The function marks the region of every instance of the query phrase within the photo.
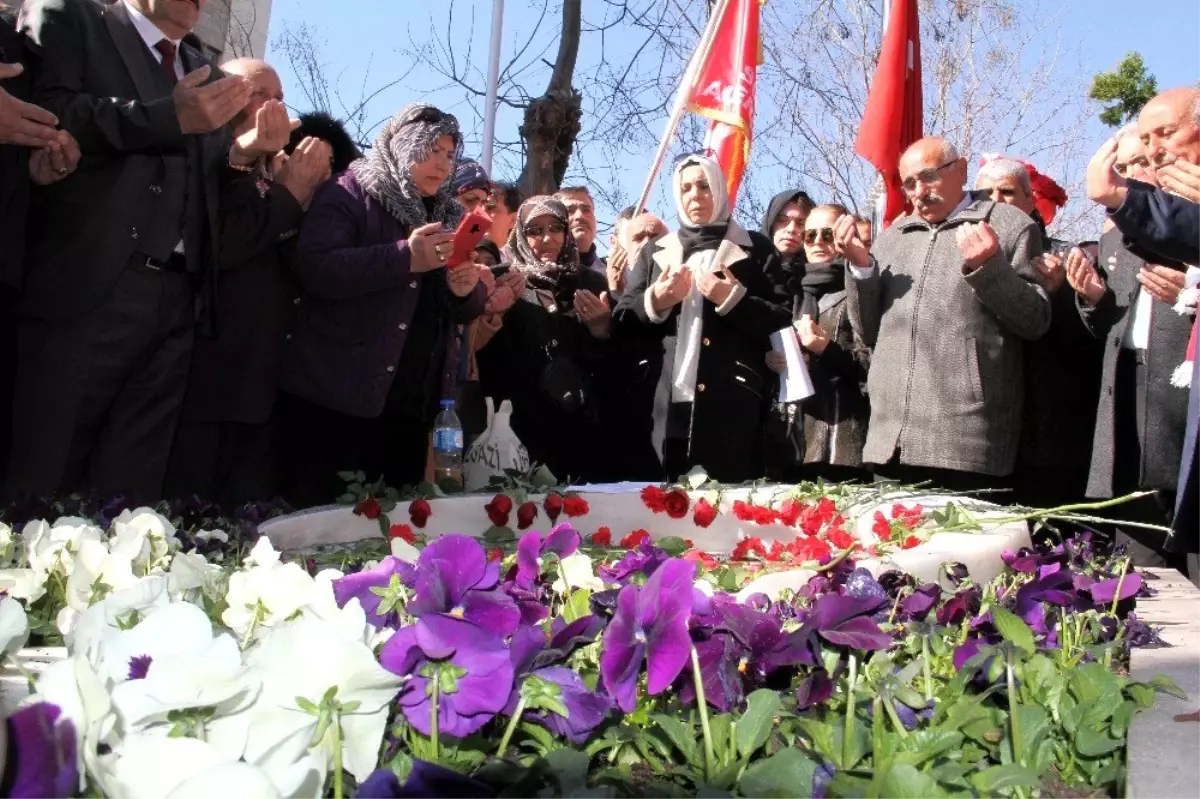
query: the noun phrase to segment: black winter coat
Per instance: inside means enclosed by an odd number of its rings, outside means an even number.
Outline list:
[[[770,334],[790,324],[791,310],[772,302],[772,287],[765,274],[778,269],[776,252],[770,242],[758,233],[749,233],[731,221],[725,238],[731,245],[720,262],[713,265],[736,278],[745,292],[723,315],[712,302],[704,302],[701,352],[696,383],[696,398],[690,409],[690,431],[680,463],[667,462],[668,474],[701,465],[711,477],[727,484],[762,478],[764,468],[761,445],[765,415],[771,395],[771,378],[765,364],[765,354],[770,348]],[[673,307],[663,320],[657,322],[650,301],[649,289],[665,269],[684,262],[682,245],[676,234],[668,234],[643,248],[615,316],[620,333],[664,344],[651,357],[657,362],[646,370],[648,374],[658,373],[661,387],[664,351],[673,353],[679,306]]]

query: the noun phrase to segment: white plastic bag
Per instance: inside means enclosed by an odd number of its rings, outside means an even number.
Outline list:
[[[514,469],[524,473],[531,467],[527,451],[515,434],[510,425],[512,406],[510,401],[506,400],[501,403],[499,410],[495,412],[492,397],[485,398],[487,410],[487,425],[484,431],[467,451],[464,462],[465,491],[478,491],[487,487],[493,476],[503,476],[506,470]]]

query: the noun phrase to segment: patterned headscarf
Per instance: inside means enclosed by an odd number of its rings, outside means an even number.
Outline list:
[[[461,156],[462,138],[456,118],[429,105],[411,104],[402,109],[386,123],[366,156],[351,163],[350,169],[363,189],[382,204],[400,222],[410,230],[431,222],[441,222],[450,227],[455,226],[463,214],[452,189],[453,170],[434,196],[432,209],[428,210],[421,194],[411,177],[411,167],[429,157],[437,140],[443,136],[451,136],[455,146],[453,161],[456,166]]]
[[[569,228],[569,213],[561,201],[549,195],[538,195],[528,199],[520,206],[516,223],[510,237],[509,246],[514,258],[513,264],[525,274],[527,283],[530,287],[554,292],[556,299],[562,304],[565,298],[574,294],[580,270],[578,250]],[[530,221],[541,216],[550,216],[562,223],[566,229],[564,233],[564,244],[557,261],[544,261],[539,259],[527,241],[526,230]]]

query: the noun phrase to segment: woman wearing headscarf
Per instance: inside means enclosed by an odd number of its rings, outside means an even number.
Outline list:
[[[852,300],[846,290],[847,268],[834,242],[834,224],[849,211],[841,205],[829,204],[816,206],[807,216],[803,227],[804,268],[792,277],[794,332],[802,349],[815,393],[797,404],[803,417],[794,421],[802,442],[798,461],[786,467],[780,479],[843,481],[866,479],[862,458],[870,412],[865,388],[871,353],[855,323],[859,315],[851,310]],[[768,365],[775,371],[783,371],[785,364],[781,353],[768,353]]]
[[[509,243],[514,258],[510,267],[525,278],[525,288],[515,303],[504,313],[497,330],[477,354],[481,381],[488,396],[513,402],[512,427],[534,462],[545,464],[559,480],[592,481],[612,479],[610,455],[602,426],[604,414],[596,387],[605,377],[611,322],[604,275],[581,268],[575,243],[570,233],[568,212],[562,202],[550,196],[535,196],[522,203]]]
[[[339,490],[337,471],[359,470],[396,486],[419,483],[423,476],[429,435],[440,398],[453,396],[457,366],[456,327],[478,316],[487,298],[474,263],[452,264],[453,230],[462,213],[449,184],[462,149],[457,120],[429,105],[415,104],[402,109],[383,127],[369,154],[318,190],[299,237],[297,273],[304,291],[295,331],[286,357],[282,383],[291,476],[285,496],[296,505],[330,502]]]
[[[693,466],[702,466],[712,478],[728,483],[762,478],[762,428],[770,392],[765,360],[772,333],[790,325],[790,311],[772,301],[772,286],[766,275],[779,267],[772,243],[761,234],[748,232],[731,220],[725,179],[718,164],[709,157],[695,155],[684,158],[674,170],[673,185],[680,229],[644,247],[616,314],[621,332],[663,341],[663,352],[655,399],[655,443],[670,479],[685,473]]]

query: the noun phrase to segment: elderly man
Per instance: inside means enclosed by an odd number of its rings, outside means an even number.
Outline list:
[[[1171,323],[1171,336],[1150,337],[1145,354],[1147,376],[1134,379],[1146,414],[1135,419],[1141,425],[1125,434],[1126,452],[1115,453],[1117,464],[1131,459],[1141,471],[1142,488],[1158,489],[1157,503],[1141,502],[1136,520],[1163,524],[1175,509],[1178,539],[1167,542],[1141,533],[1142,542],[1173,554],[1149,555],[1144,548],[1135,549],[1141,563],[1183,566],[1177,553],[1196,551],[1200,502],[1192,474],[1200,400],[1194,376],[1192,382],[1192,404],[1184,418],[1182,391],[1162,381],[1174,369],[1187,347],[1187,328],[1193,323],[1158,304],[1151,304],[1151,334],[1164,324]],[[1122,141],[1105,143],[1087,169],[1088,196],[1107,208],[1120,231],[1130,242],[1156,257],[1191,263],[1200,262],[1200,207],[1158,189],[1118,166],[1124,158]],[[1147,103],[1137,123],[1147,162],[1145,177],[1175,185],[1200,171],[1200,90],[1189,88],[1166,91]],[[1169,459],[1180,446],[1184,442],[1178,474],[1179,501],[1172,503]],[[1166,302],[1171,293],[1140,274],[1141,294],[1150,293]],[[1109,286],[1093,313],[1100,313],[1115,292],[1118,299],[1117,272],[1113,272]]]
[[[642,248],[645,244],[668,233],[668,228],[662,220],[650,213],[637,214],[634,205],[621,210],[610,240],[610,250],[606,265],[609,292],[614,301],[618,299],[624,290],[628,276],[632,272]]]
[[[220,200],[219,282],[215,336],[200,336],[195,343],[186,398],[168,474],[167,497],[198,495],[230,507],[277,494],[273,416],[283,353],[301,293],[292,274],[292,253],[306,207],[318,187],[331,173],[332,146],[323,140],[311,137],[299,143],[290,157],[262,158],[253,166],[226,169]],[[232,120],[234,136],[243,136],[259,125],[288,124],[281,82],[274,69],[259,59],[238,59],[223,66],[226,74],[243,76],[254,87],[250,104]]]
[[[560,189],[555,196],[564,203],[568,211],[570,230],[578,248],[580,263],[584,268],[591,269],[602,274],[606,273],[606,260],[598,256],[595,243],[597,235],[597,224],[594,201],[587,186],[571,186]]]
[[[925,138],[911,145],[900,158],[899,173],[915,211],[898,219],[878,237],[870,253],[860,239],[854,218],[846,214],[836,225],[834,241],[852,265],[855,278],[848,287],[852,311],[857,306],[866,343],[874,348],[868,387],[873,412],[863,457],[883,477],[908,483],[930,480],[943,488],[965,490],[993,487],[1012,472],[1018,454],[1023,406],[1023,341],[1039,339],[1050,326],[1050,305],[1032,260],[1042,252],[1038,226],[1025,214],[1008,205],[971,197],[964,190],[968,165],[951,144],[940,138]]]
[[[31,220],[21,311],[20,352],[14,415],[13,490],[91,489],[153,501],[161,497],[168,456],[185,390],[197,316],[211,327],[215,302],[218,183],[227,161],[244,164],[287,143],[287,116],[232,143],[225,125],[250,101],[253,86],[241,76],[224,76],[184,39],[199,20],[205,0],[121,0],[107,5],[59,0],[31,0],[24,5],[23,28],[28,35],[34,101],[44,105],[79,142],[83,155],[79,173],[37,202]],[[273,141],[265,143],[256,136],[269,133]]]
[[[1086,257],[1082,250],[1049,237],[1036,205],[1028,167],[1015,159],[997,158],[984,163],[976,177],[975,189],[997,202],[1013,206],[1033,219],[1038,225],[1045,254],[1034,261],[1043,278],[1052,306],[1052,321],[1046,336],[1025,346],[1025,404],[1020,447],[1014,479],[1018,502],[1040,507],[1055,507],[1079,501],[1085,496],[1095,424],[1095,411],[1100,383],[1103,349],[1076,312],[1074,291],[1065,285],[1065,261],[1070,253],[1074,259]]]

